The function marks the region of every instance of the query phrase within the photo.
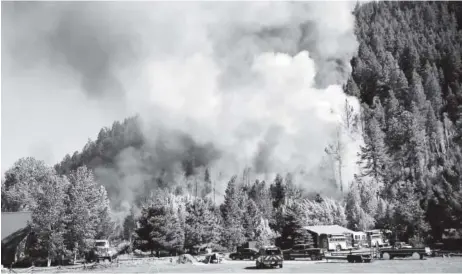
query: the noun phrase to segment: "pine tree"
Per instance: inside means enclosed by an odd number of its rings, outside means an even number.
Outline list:
[[[389,160],[386,149],[385,140],[385,135],[381,129],[380,125],[373,116],[367,124],[367,133],[365,141],[365,146],[361,148],[361,163],[363,164],[362,169],[362,176],[371,176],[374,180],[377,185],[387,185],[387,180],[389,164]]]
[[[247,201],[245,210],[243,216],[243,223],[244,235],[248,242],[249,241],[254,241],[257,236],[257,228],[260,222],[262,217],[259,211],[257,206],[254,201],[250,199],[250,200]]]
[[[284,225],[281,232],[281,236],[284,242],[291,246],[295,244],[313,244],[313,240],[311,234],[303,227],[306,225],[303,218],[302,207],[297,203],[292,203],[285,207],[284,218]]]
[[[283,205],[286,197],[286,188],[281,175],[277,174],[273,184],[271,184],[270,188],[272,196],[273,202],[273,207],[276,209]]]
[[[186,209],[187,213],[185,223],[185,248],[193,248],[197,247],[202,244],[217,243],[216,235],[215,234],[217,220],[215,218],[214,214],[211,210],[211,205],[207,202],[201,199],[197,199],[193,202],[191,202],[186,205]]]
[[[183,249],[185,238],[177,212],[172,204],[168,204],[166,199],[156,198],[150,206],[142,210],[142,214],[139,220],[139,228],[135,231],[136,241],[135,246],[147,250],[155,251],[166,250],[172,252],[176,252]]]
[[[430,100],[432,107],[436,110],[435,115],[439,116],[439,112],[441,111],[442,107],[442,91],[438,80],[437,69],[436,71],[431,67],[429,63],[427,63],[425,67],[424,78],[424,85],[425,93],[428,99]]]
[[[239,206],[239,200],[236,183],[236,177],[233,177],[228,183],[227,188],[225,192],[225,198],[224,202],[221,207],[221,209],[223,216],[223,224],[225,228],[223,239],[224,240],[223,245],[231,249],[240,245],[245,241],[244,233],[242,225],[242,213]]]

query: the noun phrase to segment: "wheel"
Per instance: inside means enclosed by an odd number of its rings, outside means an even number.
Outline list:
[[[279,268],[283,268],[283,264],[281,264],[280,263]]]
[[[289,260],[294,260],[296,258],[292,257],[289,257]]]
[[[254,260],[254,257],[252,256],[251,255],[249,259],[251,260]]]
[[[235,256],[231,256],[232,261],[233,260],[236,260],[236,257]]]
[[[314,261],[317,259],[317,256],[313,254],[312,256],[311,254],[311,260]]]
[[[386,260],[390,260],[391,258],[390,254],[387,252],[386,252],[382,254],[382,258]]]
[[[414,259],[420,259],[421,256],[420,255],[418,252],[413,252],[412,257]]]
[[[354,259],[353,261],[349,256],[347,259],[348,263],[354,263]]]
[[[336,246],[336,251],[341,251],[341,246],[339,245]]]

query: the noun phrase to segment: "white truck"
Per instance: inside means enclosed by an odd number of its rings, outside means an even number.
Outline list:
[[[90,251],[87,256],[86,260],[90,262],[92,261],[96,261],[96,262],[108,260],[110,262],[117,258],[117,252],[115,248],[111,246],[108,240],[93,240],[94,246]]]

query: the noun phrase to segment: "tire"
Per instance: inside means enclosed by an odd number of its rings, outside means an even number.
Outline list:
[[[391,260],[392,259],[391,255],[387,252],[384,252],[381,257],[383,258],[381,259],[387,260]]]
[[[231,256],[232,261],[233,260],[236,260],[236,257],[235,256]]]
[[[313,254],[312,256],[311,254],[311,261],[313,261],[317,260],[317,256]]]
[[[280,263],[279,268],[283,268],[283,264],[281,264]]]
[[[415,259],[416,259],[416,260],[421,258],[420,254],[417,252],[413,252],[412,254],[412,258]]]
[[[348,257],[347,260],[348,263],[354,263],[354,259],[353,261],[352,259]]]
[[[341,251],[341,246],[339,245],[336,246],[336,251]]]
[[[249,259],[253,261],[254,260],[254,256],[250,256]]]

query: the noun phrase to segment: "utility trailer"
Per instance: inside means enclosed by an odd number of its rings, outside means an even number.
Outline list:
[[[374,256],[372,255],[374,254],[369,251],[352,251],[348,253],[342,252],[338,252],[330,253],[328,256],[327,254],[324,256],[327,261],[332,260],[345,260],[349,263],[370,263],[372,260]]]

